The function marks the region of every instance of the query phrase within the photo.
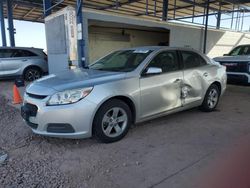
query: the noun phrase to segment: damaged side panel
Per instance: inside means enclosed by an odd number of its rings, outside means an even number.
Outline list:
[[[189,69],[184,71],[184,78],[181,91],[182,103],[182,105],[186,105],[196,102],[202,101],[206,91],[209,86],[207,80],[209,76],[209,73],[205,70],[207,70],[207,66],[203,66],[196,69]]]

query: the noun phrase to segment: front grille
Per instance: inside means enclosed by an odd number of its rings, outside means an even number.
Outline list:
[[[28,93],[26,93],[29,97],[37,99],[43,99],[47,97],[47,95],[39,95]]]
[[[229,74],[227,78],[228,79],[228,83],[248,83],[248,77],[244,75],[231,75]]]
[[[226,71],[229,72],[241,72],[245,73],[249,71],[248,66],[249,68],[249,66],[248,62],[236,62],[230,61],[226,62],[222,61],[224,62],[220,62],[220,64],[225,66],[227,67]]]

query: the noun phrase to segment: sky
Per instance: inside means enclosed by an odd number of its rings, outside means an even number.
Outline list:
[[[27,47],[32,47],[41,48],[45,50],[46,50],[46,46],[45,27],[43,23],[30,22],[14,20],[14,28],[16,29],[15,40],[16,46]],[[9,32],[7,31],[8,25],[7,20],[5,20],[6,34],[7,45],[9,46]],[[1,47],[2,45],[2,38],[0,37]]]
[[[45,28],[43,23],[39,23],[23,21],[14,20],[14,28],[16,28],[16,32],[15,37],[16,46],[27,47],[32,47],[41,48],[45,50],[46,52],[46,45]],[[227,15],[223,14],[222,15],[221,27],[231,28],[231,20],[222,20],[225,19],[230,18],[233,16],[230,14]],[[247,16],[244,21],[243,30],[248,31],[250,30],[250,13],[244,15]],[[209,16],[209,25],[215,26],[216,24],[216,18],[213,14],[213,16]],[[9,46],[9,34],[7,30],[8,26],[7,20],[5,20],[7,43]],[[201,23],[203,22],[203,18],[194,18],[194,22]],[[2,46],[2,40],[0,36],[0,43]],[[235,18],[234,21],[233,28],[235,28]],[[188,19],[185,21],[190,21],[193,19]],[[241,26],[240,24],[240,28],[241,30]]]

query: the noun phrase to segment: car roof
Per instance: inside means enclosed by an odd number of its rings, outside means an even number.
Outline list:
[[[189,51],[193,51],[199,53],[200,53],[199,51],[189,47],[177,47],[161,46],[139,46],[141,47],[136,47],[121,49],[124,50],[154,50],[152,51],[159,50],[163,50],[161,49],[170,50],[176,50]]]
[[[172,49],[179,50],[177,49],[182,50],[194,50],[191,48],[177,47],[161,46],[140,46],[138,47],[126,48],[123,50],[153,50],[166,49],[170,49],[174,50]]]
[[[233,48],[239,47],[248,46],[250,46],[250,44],[240,44],[242,45],[238,45]]]
[[[27,47],[0,47],[0,49],[17,49],[30,50],[44,50],[41,48]]]

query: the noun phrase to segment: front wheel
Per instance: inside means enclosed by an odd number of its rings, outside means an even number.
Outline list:
[[[204,100],[201,106],[200,107],[201,110],[207,112],[209,112],[214,111],[219,101],[220,93],[218,86],[214,84],[212,84],[208,89],[205,96]]]
[[[101,141],[101,142],[108,143],[117,141],[123,138],[127,133],[132,122],[132,118],[131,111],[128,105],[122,101],[117,99],[113,99],[113,100],[108,101],[101,106],[96,115],[94,119],[93,126],[93,132],[97,139]]]

